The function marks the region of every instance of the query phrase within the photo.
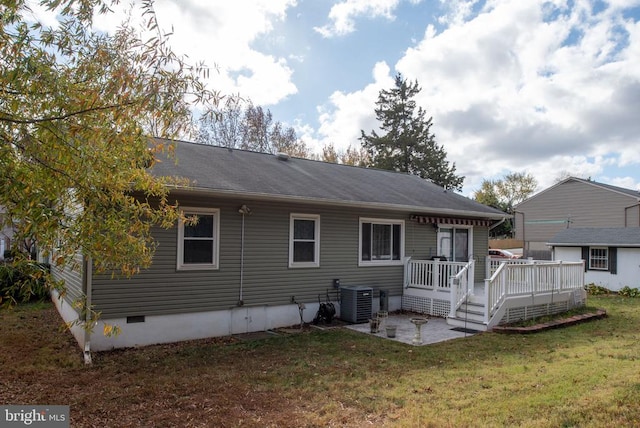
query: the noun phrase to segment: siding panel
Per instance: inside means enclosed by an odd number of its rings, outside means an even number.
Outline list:
[[[82,254],[77,254],[74,258],[72,266],[66,266],[62,268],[56,267],[53,263],[50,269],[55,280],[63,280],[66,288],[66,294],[64,299],[67,303],[71,304],[75,301],[84,297],[82,273],[83,259]]]
[[[370,217],[405,220],[405,257],[426,258],[436,254],[436,230],[430,225],[421,225],[409,220],[409,215],[367,210],[358,210],[296,204],[284,204],[245,200],[193,199],[181,202],[183,206],[198,206],[220,209],[220,248],[219,269],[214,271],[176,271],[177,227],[169,230],[153,229],[159,244],[152,266],[134,277],[113,279],[108,275],[96,276],[93,282],[93,301],[105,318],[138,315],[152,315],[219,310],[237,306],[240,296],[241,216],[237,210],[243,203],[250,207],[252,214],[245,217],[244,267],[242,289],[242,299],[245,306],[290,304],[292,296],[299,302],[316,302],[320,294],[323,301],[327,290],[334,299],[333,279],[340,279],[342,285],[364,285],[387,290],[392,297],[402,295],[403,266],[358,266],[359,217]],[[290,213],[320,214],[320,266],[313,268],[289,268],[289,229]],[[474,232],[474,250],[477,255],[487,253],[487,232],[483,231]],[[483,276],[478,268],[477,275]]]
[[[516,238],[528,242],[531,250],[547,250],[546,244],[553,236],[566,227],[615,227],[636,226],[629,223],[629,218],[633,216],[633,208],[627,209],[634,202],[632,197],[583,182],[570,180],[554,188],[540,194],[520,204],[517,208],[518,212],[515,217],[516,225]]]
[[[474,280],[476,283],[481,282],[486,278],[486,265],[485,261],[488,254],[488,246],[489,232],[488,227],[475,227],[473,230],[473,253],[472,255],[476,262],[475,265],[475,276]]]

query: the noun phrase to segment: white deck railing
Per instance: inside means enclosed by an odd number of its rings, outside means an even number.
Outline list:
[[[435,260],[414,260],[408,257],[405,261],[405,288],[418,288],[432,290],[440,289],[449,291],[451,286],[450,279],[455,276],[467,266],[467,262],[454,262]]]
[[[551,261],[535,260],[531,258],[523,259],[513,259],[497,258],[493,258],[487,255],[486,260],[486,273],[487,277],[491,277],[497,270],[501,264],[515,264],[520,265],[527,264],[531,264],[538,263],[536,264],[547,263],[551,263]]]
[[[533,261],[525,264],[501,263],[497,270],[490,278],[485,280],[485,321],[489,322],[495,312],[507,298],[521,296],[547,294],[584,288],[584,262],[569,262]]]
[[[484,293],[481,294],[474,283],[475,265],[473,260],[467,263],[432,260],[415,260],[405,258],[404,294],[412,299],[425,299],[422,303],[416,304],[421,310],[423,305],[427,305],[430,314],[455,318],[458,310],[473,295],[476,303],[484,302],[483,323],[489,328],[499,322],[507,310],[528,306],[533,301],[539,298],[553,301],[555,296],[565,300],[577,290],[584,289],[584,262],[541,261],[527,260],[499,262],[496,272],[488,279],[484,280]]]
[[[450,278],[451,298],[451,303],[450,316],[455,318],[457,309],[462,305],[473,291],[474,287],[474,278],[475,260],[472,259],[454,276]]]

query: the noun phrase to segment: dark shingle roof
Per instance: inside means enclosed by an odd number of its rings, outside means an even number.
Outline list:
[[[586,180],[586,182],[588,182],[600,187],[610,190],[628,195],[632,197],[639,198],[640,196],[640,190],[636,190],[624,188],[612,185],[596,182]]]
[[[152,170],[155,175],[184,177],[192,180],[192,190],[229,195],[240,195],[277,200],[291,200],[333,204],[347,206],[368,206],[412,212],[435,214],[448,214],[475,218],[498,219],[507,216],[503,212],[481,204],[415,176],[395,172],[341,165],[292,157],[285,160],[275,155],[226,148],[215,146],[175,141],[176,159],[168,159],[154,165]]]
[[[626,228],[570,228],[562,230],[549,241],[547,245],[558,246],[576,246],[580,245],[589,246],[608,246],[631,247],[640,247],[640,227],[628,227]]]

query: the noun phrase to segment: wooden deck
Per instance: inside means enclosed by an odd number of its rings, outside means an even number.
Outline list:
[[[497,325],[566,311],[572,308],[586,304],[586,294],[584,290],[584,266],[582,262],[543,261],[527,260],[509,261],[505,260],[498,263],[490,278],[481,283],[474,282],[475,262],[462,263],[433,260],[415,260],[407,259],[405,263],[405,286],[402,301],[403,309],[435,316],[447,317],[449,324],[479,330],[489,330]]]

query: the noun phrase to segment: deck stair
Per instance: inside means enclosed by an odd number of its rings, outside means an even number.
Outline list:
[[[487,325],[484,321],[485,315],[485,305],[482,296],[469,295],[466,299],[460,306],[456,312],[454,317],[447,317],[447,323],[454,327],[480,331],[488,331]]]

